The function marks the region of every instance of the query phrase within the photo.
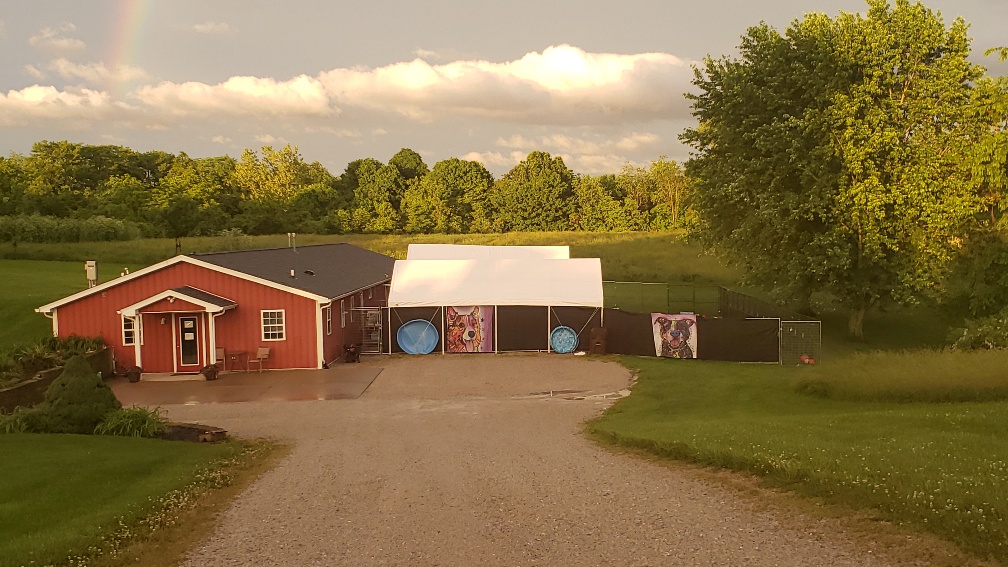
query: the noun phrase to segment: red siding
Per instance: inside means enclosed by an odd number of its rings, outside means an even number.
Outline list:
[[[334,301],[332,305],[332,335],[325,334],[325,310],[322,309],[324,357],[327,363],[341,358],[344,353],[344,345],[352,343],[359,344],[361,340],[361,313],[351,311],[350,304],[350,297],[343,298],[344,308],[347,312],[345,320],[346,327],[341,329],[340,308],[340,300]],[[386,284],[380,284],[369,289],[353,295],[353,307],[382,307],[386,305]]]
[[[236,301],[239,306],[216,317],[216,344],[229,352],[244,351],[247,355],[255,353],[259,346],[268,346],[271,350],[266,368],[318,368],[316,341],[316,323],[317,303],[313,300],[184,262],[180,262],[57,308],[58,332],[62,338],[72,334],[87,336],[101,336],[113,347],[118,364],[130,365],[134,364],[134,347],[122,345],[120,316],[116,311],[169,289],[188,285]],[[171,317],[167,315],[165,332],[160,329],[160,316],[143,315],[144,331],[141,362],[146,372],[172,372],[172,350]],[[285,311],[286,338],[281,341],[264,341],[261,332],[261,310],[281,310]],[[201,344],[201,348],[209,342],[205,339]]]

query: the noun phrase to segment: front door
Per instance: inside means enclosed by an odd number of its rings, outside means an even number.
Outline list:
[[[178,358],[178,371],[183,372],[197,372],[201,366],[200,363],[200,347],[199,318],[196,316],[178,316],[178,334],[177,338]]]

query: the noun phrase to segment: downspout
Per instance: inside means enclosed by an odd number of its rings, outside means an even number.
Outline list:
[[[51,311],[49,312],[43,312],[43,315],[48,318],[52,321],[52,337],[58,337],[58,321],[56,308]]]

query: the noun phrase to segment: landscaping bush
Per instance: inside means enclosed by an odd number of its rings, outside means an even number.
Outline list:
[[[42,413],[45,417],[40,424],[45,427],[47,433],[70,433],[91,434],[108,413],[122,407],[111,390],[83,357],[78,355],[68,360],[61,375],[56,379],[46,392],[45,401],[33,409]]]
[[[136,437],[156,437],[168,429],[167,420],[160,415],[160,408],[149,409],[142,407],[134,406],[130,408],[121,408],[107,413],[93,432],[98,435],[106,435]]]

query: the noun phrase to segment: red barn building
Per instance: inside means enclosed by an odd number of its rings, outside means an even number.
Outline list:
[[[347,244],[329,244],[303,247],[181,255],[42,306],[35,310],[52,319],[54,336],[101,336],[112,349],[118,366],[140,366],[146,372],[195,373],[218,360],[222,352],[228,366],[245,367],[262,346],[270,349],[264,368],[320,368],[343,356],[345,345],[362,343],[362,324],[368,313],[365,309],[386,306],[387,291],[395,259]]]

